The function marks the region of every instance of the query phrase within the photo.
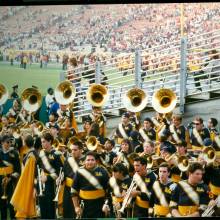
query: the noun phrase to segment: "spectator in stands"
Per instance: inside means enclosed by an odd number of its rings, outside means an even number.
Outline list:
[[[69,57],[66,53],[63,55],[62,65],[63,64],[62,68],[63,70],[67,70],[67,66]]]

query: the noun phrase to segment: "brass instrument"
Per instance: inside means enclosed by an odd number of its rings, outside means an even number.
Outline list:
[[[36,134],[40,136],[45,132],[50,130],[49,129],[48,127],[47,129],[41,121],[36,121],[35,123],[34,134]]]
[[[219,203],[220,199],[220,195],[218,195],[216,199],[214,201],[213,205],[207,207],[207,209],[202,213],[201,217],[210,217],[214,214],[215,210],[215,206]]]
[[[63,173],[62,168],[61,166],[58,178],[58,181],[56,189],[55,193],[56,191],[55,198],[53,200],[54,202],[58,202],[58,198],[62,183],[62,182],[64,175],[64,171]]]
[[[98,152],[102,151],[103,153],[104,147],[104,146],[100,144],[100,143],[95,136],[91,136],[87,139],[86,144],[86,145],[89,151],[94,151],[96,150]]]
[[[175,93],[170,89],[165,88],[161,88],[153,94],[152,101],[152,105],[155,110],[156,111],[160,113],[167,113],[172,111],[175,107],[177,102],[177,98]]]
[[[5,175],[6,176],[2,179],[2,183],[3,195],[1,197],[2,200],[6,200],[8,198],[7,191],[7,187],[9,180],[9,178]]]
[[[54,94],[57,102],[62,105],[67,105],[71,103],[74,99],[76,94],[76,90],[73,84],[69,81],[64,81],[60,83],[59,83],[56,88]]]
[[[39,165],[37,165],[38,180],[39,190],[39,194],[40,198],[42,196],[44,196],[43,192],[45,189],[45,184],[42,182],[41,177],[41,168],[40,170]]]
[[[8,89],[2,84],[0,84],[0,105],[3,105],[7,100],[9,96]]]
[[[141,89],[137,88],[132,88],[125,94],[122,100],[123,100],[123,103],[126,109],[132,112],[139,112],[145,108],[148,102],[148,97],[146,93]]]
[[[180,171],[185,172],[187,171],[190,165],[190,164],[198,162],[197,159],[190,159],[186,156],[181,156],[178,158],[178,162],[177,160],[178,165],[177,165]]]
[[[157,155],[151,155],[153,156],[148,156],[147,159],[147,169],[157,169],[160,165],[162,163],[167,161],[161,157]]]
[[[87,101],[93,106],[98,107],[100,107],[104,105],[107,101],[109,97],[108,90],[106,87],[100,84],[92,84],[87,91],[86,96]]]
[[[131,192],[137,188],[137,185],[135,181],[133,180],[135,179],[133,179],[130,186],[126,192],[121,208],[122,209],[117,210],[119,211],[117,212],[124,213],[125,208],[130,204],[132,199],[131,194]]]
[[[19,127],[17,126],[13,128],[12,129],[12,134],[15,139],[18,139],[21,135],[21,131]]]
[[[214,148],[210,146],[209,147],[205,147],[205,148],[202,153],[202,158],[206,161],[207,165],[214,163],[214,162],[216,158],[216,153]]]
[[[31,113],[36,111],[40,108],[42,101],[42,96],[38,89],[32,88],[28,88],[24,90],[21,95],[21,100],[23,108],[27,111]]]
[[[71,149],[71,146],[74,145],[75,142],[80,141],[78,137],[75,136],[71,137],[68,141],[67,145],[67,149]]]

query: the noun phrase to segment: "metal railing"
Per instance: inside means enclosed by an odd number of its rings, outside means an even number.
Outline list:
[[[153,93],[157,90],[163,87],[172,89],[177,95],[177,102],[180,108],[180,112],[184,114],[184,106],[186,97],[206,93],[220,89],[220,57],[220,30],[211,32],[188,38],[184,37],[178,41],[144,50],[136,49],[135,53],[123,54],[104,61],[98,61],[93,64],[80,66],[73,70],[74,80],[71,80],[77,89],[75,105],[79,105],[75,115],[81,116],[86,115],[91,111],[91,106],[86,99],[86,92],[90,83],[100,83],[105,84],[108,88],[110,96],[109,100],[103,108],[104,112],[113,112],[124,107],[122,101],[122,97],[130,88],[137,87],[142,88],[148,95],[149,101],[147,106],[151,107],[151,101]],[[63,79],[67,72],[63,72],[61,79]]]

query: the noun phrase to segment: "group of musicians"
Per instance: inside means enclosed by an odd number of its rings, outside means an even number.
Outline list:
[[[218,121],[214,118],[210,118],[206,128],[201,117],[196,117],[187,127],[182,124],[182,115],[166,111],[166,107],[162,105],[155,109],[157,113],[152,118],[148,117],[141,122],[140,113],[136,111],[136,105],[123,114],[120,122],[107,139],[106,132],[106,119],[102,111],[102,106],[103,86],[94,88],[89,93],[98,93],[98,95],[91,94],[90,98],[98,97],[98,100],[90,100],[93,105],[92,112],[84,121],[83,132],[78,130],[71,103],[66,100],[62,103],[62,98],[56,97],[61,107],[56,115],[52,115],[46,125],[35,119],[34,107],[39,101],[31,98],[36,93],[24,97],[21,103],[16,99],[6,115],[1,117],[0,175],[0,205],[1,219],[6,220],[8,212],[11,219],[18,218],[22,219],[29,218],[54,219],[59,217],[66,218],[95,218],[114,217],[118,218],[135,217],[139,218],[156,217],[179,217],[218,216],[218,212],[220,189],[220,145],[219,134],[216,128]],[[71,97],[65,87],[65,100]],[[161,113],[163,109],[167,113]]]

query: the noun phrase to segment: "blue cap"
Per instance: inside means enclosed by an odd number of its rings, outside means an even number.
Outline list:
[[[165,151],[172,154],[176,152],[176,148],[172,143],[168,141],[163,141],[165,142],[161,143],[160,148],[161,151]]]
[[[207,147],[212,146],[213,143],[211,139],[209,138],[205,138],[203,142],[205,144],[203,145]]]

